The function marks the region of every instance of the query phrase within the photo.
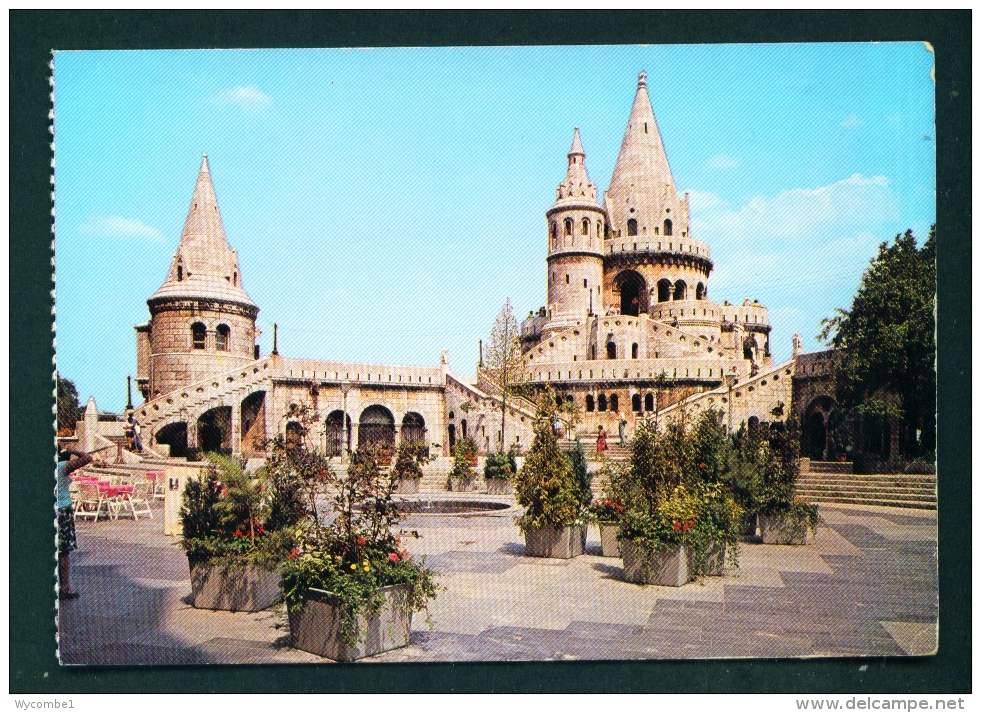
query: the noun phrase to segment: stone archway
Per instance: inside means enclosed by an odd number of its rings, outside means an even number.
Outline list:
[[[346,444],[346,448],[349,453],[351,447],[351,442],[352,428],[351,419],[349,413],[345,419],[342,410],[335,410],[328,415],[326,421],[326,437],[327,457],[342,456],[342,445]],[[342,421],[346,422],[346,432],[342,433]]]
[[[394,448],[395,436],[395,420],[390,410],[380,405],[373,405],[368,407],[362,412],[359,420],[358,443],[358,449],[373,446],[386,447],[390,450]]]
[[[805,411],[803,421],[801,450],[803,455],[815,461],[822,461],[833,457],[834,453],[829,453],[829,421],[836,408],[834,400],[828,396],[820,396],[812,400]]]
[[[232,446],[231,441],[231,424],[232,408],[225,406],[220,406],[205,411],[198,419],[197,425],[198,431],[198,446],[202,452],[212,452],[230,454]]]
[[[620,314],[631,316],[637,316],[642,312],[647,312],[648,308],[649,297],[646,282],[640,274],[633,270],[624,270],[617,275],[614,281],[616,286],[620,293]]]
[[[265,455],[266,435],[266,424],[265,391],[259,391],[251,394],[241,401],[241,452],[246,457],[261,457]]]
[[[187,423],[183,421],[168,423],[156,431],[154,438],[155,443],[162,444],[169,446],[170,456],[180,458],[185,457],[187,452]]]

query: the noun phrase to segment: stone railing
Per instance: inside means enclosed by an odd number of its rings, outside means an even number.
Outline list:
[[[738,374],[749,375],[752,363],[744,360],[720,359],[716,357],[697,358],[685,357],[639,360],[601,360],[550,362],[546,364],[537,364],[526,374],[526,380],[531,383],[542,382],[581,382],[627,380],[657,380],[662,373],[667,380],[721,380],[725,372],[735,366]]]

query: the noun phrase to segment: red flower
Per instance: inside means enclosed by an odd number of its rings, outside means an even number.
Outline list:
[[[407,549],[403,549],[400,554],[400,555],[403,560],[408,558],[409,557],[409,553]]]
[[[677,533],[681,529],[681,525],[678,521],[674,521],[673,524],[673,531]]]
[[[244,532],[240,529],[236,529],[234,533],[234,537],[239,538],[244,536]]]
[[[365,538],[363,537],[358,537],[356,541],[356,543],[360,546],[365,546],[367,542]]]
[[[700,463],[699,466],[699,468],[704,470],[705,468],[706,470],[707,466],[705,463]]]
[[[299,554],[299,549],[298,547],[294,547],[287,555],[287,559],[291,560],[296,558]]]
[[[260,523],[258,527],[257,533],[261,535],[262,534],[264,534],[265,530],[265,529],[264,525]]]
[[[390,553],[389,556],[390,561],[394,563],[398,562],[399,558],[399,555],[395,553]]]

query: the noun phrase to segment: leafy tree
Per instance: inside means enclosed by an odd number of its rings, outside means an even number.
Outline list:
[[[518,525],[523,531],[548,525],[560,527],[572,524],[582,518],[589,500],[588,481],[584,490],[582,481],[576,477],[572,462],[560,448],[554,428],[556,409],[554,395],[550,388],[546,388],[538,399],[535,420],[533,426],[535,436],[524,465],[516,476],[516,490],[518,502],[526,508],[525,514],[518,519]]]
[[[83,410],[79,402],[79,396],[76,385],[71,380],[62,378],[59,373],[57,380],[57,426],[59,432],[65,429],[74,431],[77,422],[82,418]]]
[[[502,451],[505,447],[505,430],[507,403],[508,397],[516,392],[523,379],[523,365],[520,344],[520,333],[509,297],[495,320],[490,336],[487,357],[487,365],[493,379],[501,390],[501,421],[500,444]]]
[[[883,242],[864,274],[850,310],[838,309],[833,317],[823,320],[820,338],[835,349],[833,369],[838,405],[847,411],[900,419],[900,449],[907,457],[934,451],[936,435],[935,307],[936,275],[935,246],[937,233],[933,225],[922,248],[918,246],[912,231],[896,236],[892,245]]]

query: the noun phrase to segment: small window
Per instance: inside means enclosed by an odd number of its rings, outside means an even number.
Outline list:
[[[583,218],[581,226],[581,234],[585,236],[589,236],[589,219]]]
[[[619,411],[618,394],[611,394],[609,398],[609,407],[611,411]]]
[[[644,400],[645,411],[650,412],[654,411],[654,396],[651,392],[645,395]]]
[[[634,394],[631,398],[631,404],[633,412],[641,412],[641,398],[640,394]]]
[[[177,269],[177,278],[178,282],[183,280],[183,266],[180,264],[178,264]]]
[[[598,398],[598,410],[601,412],[605,412],[607,409],[607,399],[605,394],[600,394]]]
[[[221,351],[228,351],[230,347],[230,328],[224,324],[218,326],[216,333],[216,350]]]
[[[631,351],[632,359],[636,359],[638,358],[639,346],[637,343],[633,343],[631,349]]]
[[[569,274],[566,274],[565,276],[566,284],[569,284],[570,282],[570,278]]]
[[[617,351],[615,342],[611,341],[607,343],[607,359],[617,359]]]
[[[628,236],[637,236],[637,223],[636,219],[630,218],[627,223],[627,232]]]
[[[597,224],[597,237],[603,237],[603,225],[602,221],[598,221]]]
[[[583,280],[583,287],[586,288],[588,287],[587,279],[585,277]]]
[[[237,286],[237,272],[233,272],[233,285]]]
[[[551,236],[553,239],[557,237],[557,226],[555,221],[551,222],[550,232]]]
[[[595,401],[593,395],[588,395],[585,397],[586,411],[589,412],[593,412],[595,409]]]
[[[206,333],[206,329],[205,325],[199,322],[192,324],[192,343],[193,349],[205,349]]]
[[[669,218],[664,221],[664,236],[670,236],[673,234],[672,229],[672,222]]]
[[[567,218],[564,222],[565,230],[565,235],[570,236],[572,235],[573,222],[571,218]]]

